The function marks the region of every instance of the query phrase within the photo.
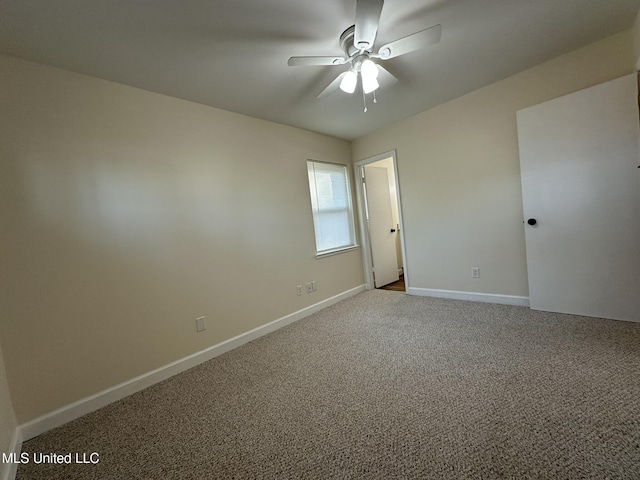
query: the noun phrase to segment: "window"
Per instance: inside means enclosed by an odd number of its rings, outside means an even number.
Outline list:
[[[353,213],[347,167],[344,165],[312,161],[308,161],[307,165],[313,215],[317,255],[326,254],[355,247],[355,237],[353,221]]]

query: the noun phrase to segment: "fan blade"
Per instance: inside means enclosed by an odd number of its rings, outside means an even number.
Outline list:
[[[354,40],[354,46],[361,50],[367,50],[372,48],[374,44],[378,29],[379,22],[384,2],[383,0],[357,0],[356,9],[356,18]]]
[[[341,82],[343,78],[347,72],[343,72],[333,81],[321,92],[317,96],[318,99],[324,98],[334,93],[339,89]]]
[[[376,58],[388,59],[403,55],[439,42],[441,37],[441,25],[438,24],[408,36],[385,45],[381,47]]]
[[[378,63],[377,67],[379,72],[377,80],[381,88],[388,88],[394,85],[398,80],[396,77]]]
[[[344,64],[347,60],[342,57],[328,56],[304,56],[302,57],[292,57],[287,61],[288,66],[314,66],[335,65],[339,65]]]

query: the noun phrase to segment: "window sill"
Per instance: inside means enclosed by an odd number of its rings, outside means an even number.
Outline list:
[[[337,249],[324,252],[316,254],[316,259],[318,259],[343,253],[359,249],[361,247],[358,245],[353,245],[351,246]]]

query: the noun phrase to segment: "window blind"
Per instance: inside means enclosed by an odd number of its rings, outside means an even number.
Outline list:
[[[334,164],[314,161],[307,161],[314,225],[317,254],[327,253],[355,246],[355,236],[353,222],[353,212],[347,170],[345,165]]]

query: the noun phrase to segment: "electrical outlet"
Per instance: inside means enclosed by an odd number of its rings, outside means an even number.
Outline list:
[[[201,317],[196,318],[195,323],[196,321],[196,331],[199,332],[203,331],[207,329],[206,322],[206,317],[203,316]]]
[[[479,267],[472,267],[472,278],[479,278],[480,276],[480,271]]]
[[[303,289],[302,285],[297,285],[296,290],[297,288],[297,295],[299,296],[303,295]]]
[[[315,280],[311,282],[312,286],[312,291],[317,291],[317,280],[316,282]]]
[[[306,290],[307,294],[312,293],[313,291],[313,286],[311,282],[307,283],[306,284]]]

